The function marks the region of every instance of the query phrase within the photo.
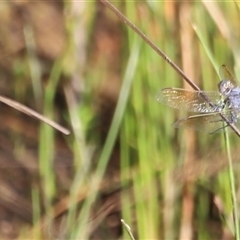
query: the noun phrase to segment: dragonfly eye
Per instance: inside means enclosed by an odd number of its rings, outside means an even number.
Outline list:
[[[227,96],[229,95],[233,87],[234,87],[232,83],[230,82],[232,81],[226,80],[222,80],[218,85],[219,91],[222,95]]]

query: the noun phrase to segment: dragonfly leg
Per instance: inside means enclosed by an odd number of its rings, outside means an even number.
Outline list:
[[[229,126],[231,125],[229,124],[235,124],[237,122],[237,118],[234,113],[231,112],[231,116],[229,120],[228,118],[228,122],[226,122],[226,124],[210,133],[211,134],[213,134]],[[220,122],[224,122],[223,119],[218,119],[220,120],[212,121],[210,122],[212,123],[217,122],[222,121]]]
[[[212,132],[208,133],[211,135],[218,132],[223,129],[229,126],[229,124],[226,124],[226,125],[217,129]]]

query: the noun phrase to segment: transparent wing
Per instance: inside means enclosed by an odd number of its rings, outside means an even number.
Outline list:
[[[169,106],[173,108],[180,109],[191,112],[197,112],[206,113],[219,111],[223,105],[223,101],[220,96],[219,92],[215,91],[205,91],[204,94],[212,101],[213,105],[214,106],[210,106],[210,104],[206,102],[206,100],[202,97],[198,91],[193,91],[177,88],[166,88],[158,92],[156,96],[156,100]]]
[[[219,70],[219,75],[220,73],[221,80],[230,80],[235,86],[238,85],[239,85],[236,80],[232,73],[230,71],[227,67],[226,65],[222,65]]]
[[[221,132],[222,128],[228,127],[228,123],[222,119],[222,117],[218,114],[220,113],[212,113],[210,114],[205,114],[190,116],[186,118],[181,119],[176,122],[172,124],[173,127],[178,128],[182,127],[194,129],[194,130],[206,132],[210,133],[214,133]],[[229,122],[232,122],[233,118],[236,122],[235,125],[236,127],[240,127],[239,116],[239,111],[235,110],[236,111],[230,111],[223,113],[222,114],[226,117]],[[228,130],[230,131],[234,131],[229,127]]]

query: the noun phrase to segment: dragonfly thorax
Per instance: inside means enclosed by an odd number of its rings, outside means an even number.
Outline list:
[[[228,96],[229,96],[231,92],[234,87],[234,86],[230,80],[222,80],[218,85],[219,91],[222,95],[227,97]]]

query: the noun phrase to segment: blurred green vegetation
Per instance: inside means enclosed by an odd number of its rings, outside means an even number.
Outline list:
[[[22,187],[12,198],[19,203],[17,207],[7,200],[0,197],[1,209],[8,207],[6,218],[15,213],[18,218],[17,222],[7,221],[8,225],[17,228],[7,233],[1,230],[0,237],[6,239],[16,238],[47,239],[131,239],[121,225],[121,218],[129,225],[136,239],[219,239],[234,236],[235,232],[232,215],[232,206],[227,157],[223,134],[210,134],[203,132],[197,132],[187,129],[173,129],[170,124],[189,113],[174,110],[157,102],[155,96],[159,90],[165,87],[188,87],[172,68],[108,9],[98,1],[56,1],[27,3],[0,3],[0,10],[2,17],[0,58],[2,82],[0,86],[1,93],[30,106],[71,129],[71,136],[64,136],[42,123],[39,132],[36,122],[19,114],[12,116],[11,110],[3,108],[1,133],[4,139],[0,145],[2,154],[7,150],[2,146],[7,142],[15,162],[25,160],[24,165],[29,176],[28,186],[24,186],[24,180],[28,175],[24,174],[18,179],[12,170],[19,169],[15,165],[8,170],[9,178],[17,180]],[[224,63],[240,80],[240,69],[238,39],[240,35],[239,20],[239,6],[237,2],[123,1],[118,2],[113,1],[114,5],[142,31],[203,90],[216,90],[219,80],[218,69]],[[230,146],[234,167],[236,190],[238,194],[238,154],[238,137],[232,132],[230,136]],[[28,202],[26,209],[31,208],[29,221],[25,221],[17,211],[27,198]],[[39,165],[34,171],[28,166],[31,159]],[[0,195],[5,196],[7,190],[3,188]],[[28,157],[33,148],[35,153],[32,157]],[[26,192],[26,196],[19,194],[20,190]],[[0,179],[5,184],[9,179]],[[2,217],[1,225],[7,220]],[[62,165],[57,160],[65,160]],[[2,159],[10,160],[4,155]],[[14,186],[8,183],[9,188]]]

